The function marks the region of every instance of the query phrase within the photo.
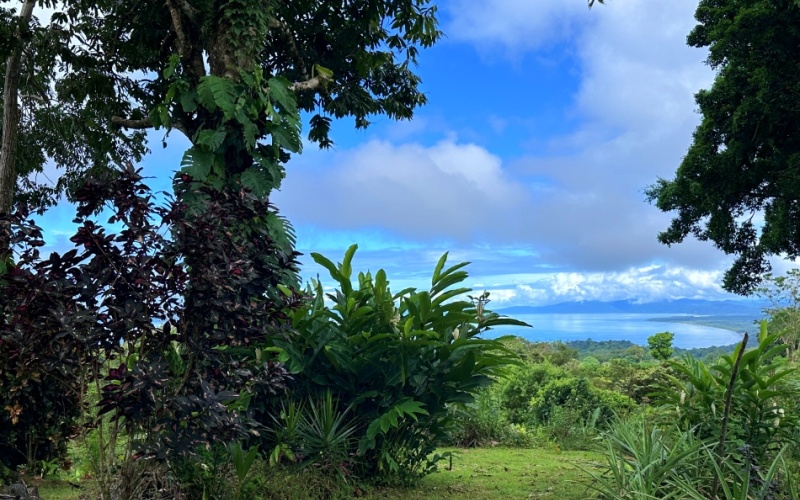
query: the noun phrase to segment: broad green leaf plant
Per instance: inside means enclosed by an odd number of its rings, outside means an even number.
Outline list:
[[[730,425],[727,438],[729,452],[740,454],[743,447],[747,450],[747,455],[757,463],[762,463],[770,458],[786,444],[795,440],[798,421],[795,409],[799,393],[796,384],[790,382],[790,377],[797,369],[787,365],[781,355],[787,347],[777,342],[779,336],[767,334],[766,322],[762,322],[757,345],[743,354],[733,385],[730,413]],[[725,405],[725,396],[737,355],[742,348],[741,343],[732,355],[723,356],[711,366],[688,356],[679,361],[670,363],[679,375],[670,378],[670,384],[659,391],[656,396],[661,405],[670,414],[669,421],[677,421],[682,430],[691,430],[701,439],[718,438]]]
[[[504,317],[485,309],[488,294],[469,299],[470,288],[460,286],[468,276],[464,268],[468,262],[447,267],[447,254],[443,255],[434,269],[430,289],[425,291],[409,288],[393,294],[385,271],[359,273],[354,285],[352,263],[356,245],[348,249],[342,262],[337,264],[319,254],[312,253],[313,260],[327,270],[338,286],[335,292],[325,295],[321,281],[314,281],[309,290],[311,298],[305,307],[293,312],[292,321],[297,333],[289,338],[274,338],[272,348],[278,350],[295,379],[293,398],[313,400],[331,390],[339,402],[340,411],[347,411],[353,423],[358,426],[358,438],[351,473],[380,482],[404,482],[431,471],[439,457],[428,458],[449,434],[450,414],[447,406],[472,402],[477,390],[488,385],[507,366],[516,362],[516,356],[498,339],[484,338],[482,334],[491,328],[503,325],[529,326],[523,322]]]

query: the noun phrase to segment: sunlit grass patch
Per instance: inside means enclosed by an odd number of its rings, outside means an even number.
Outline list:
[[[561,452],[549,449],[498,448],[448,449],[454,453],[452,471],[447,464],[442,463],[439,471],[424,478],[416,487],[405,490],[389,489],[372,492],[371,498],[422,499],[447,498],[556,498],[560,500],[585,499],[591,495],[586,486],[591,479],[586,470],[597,467],[602,459],[601,455],[591,452]]]

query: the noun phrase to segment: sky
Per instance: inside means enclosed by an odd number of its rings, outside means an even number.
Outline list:
[[[696,0],[613,0],[588,10],[585,0],[440,0],[440,23],[445,36],[435,47],[420,52],[418,69],[429,103],[409,121],[397,122],[378,116],[366,131],[356,131],[351,119],[333,123],[334,149],[322,151],[310,144],[287,164],[287,178],[272,200],[296,229],[305,279],[325,274],[312,263],[309,252],[318,252],[337,262],[352,243],[360,246],[353,263],[354,270],[385,269],[395,291],[410,286],[429,288],[431,272],[442,253],[449,252],[448,263],[470,261],[468,287],[491,292],[492,308],[586,300],[654,300],[685,298],[723,299],[736,297],[721,290],[722,273],[732,261],[707,242],[688,241],[670,248],[657,243],[657,233],[666,228],[671,218],[646,202],[644,189],[661,177],[671,179],[690,143],[699,120],[693,95],[712,84],[714,74],[704,63],[706,51],[685,46],[686,36],[693,27]],[[188,142],[176,132],[167,137],[168,148],[161,149],[162,132],[152,132],[151,154],[142,162],[147,174],[173,164],[176,170]],[[64,246],[74,209],[62,203],[41,219],[52,248]],[[161,174],[150,183],[157,189],[168,189],[169,177]],[[776,261],[776,272],[790,265]]]

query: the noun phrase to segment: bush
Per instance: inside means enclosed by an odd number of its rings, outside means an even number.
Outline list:
[[[624,414],[629,412],[637,406],[630,398],[616,392],[592,387],[586,378],[563,378],[547,383],[530,402],[530,414],[536,424],[549,425],[554,414],[560,409],[567,408],[574,413],[579,422],[586,424],[592,421],[601,426],[611,422],[617,414]]]
[[[532,445],[534,438],[523,424],[509,422],[502,410],[499,384],[496,383],[476,393],[475,402],[467,405],[456,405],[451,408],[454,420],[454,428],[450,442],[453,446],[464,447],[490,446],[499,445],[514,447],[527,447]]]
[[[602,440],[606,463],[602,474],[591,473],[595,480],[588,486],[603,499],[658,498],[673,498],[703,500],[711,498],[793,500],[797,498],[798,493],[783,456],[785,450],[780,451],[761,467],[726,456],[718,457],[713,450],[714,440],[701,441],[690,431],[683,431],[674,425],[660,427],[641,418],[615,422]],[[713,491],[715,481],[719,486],[717,493]]]
[[[513,354],[498,340],[483,339],[481,335],[491,327],[505,324],[526,325],[487,311],[488,293],[463,301],[470,289],[453,287],[466,279],[465,262],[445,269],[446,253],[435,267],[430,291],[405,290],[393,295],[384,271],[359,274],[356,287],[351,282],[351,261],[356,249],[355,245],[348,250],[342,263],[335,265],[320,254],[312,254],[314,260],[327,269],[338,285],[338,291],[327,295],[328,304],[319,282],[309,292],[313,299],[291,315],[297,335],[284,338],[273,338],[266,348],[279,351],[293,376],[292,397],[296,403],[318,400],[321,394],[332,393],[341,411],[347,411],[346,425],[357,428],[354,435],[357,445],[346,461],[341,454],[333,456],[324,452],[312,458],[319,463],[329,462],[335,471],[344,465],[353,476],[378,482],[407,482],[432,470],[438,458],[431,453],[448,438],[453,422],[450,405],[473,403],[475,393],[490,383],[503,367],[515,361]],[[263,422],[276,428],[271,436],[280,435],[285,429],[262,413]],[[302,438],[299,443],[289,443],[293,453],[300,452],[307,439]],[[272,449],[285,443],[267,443]]]
[[[528,422],[531,402],[539,393],[542,388],[550,382],[568,377],[568,373],[561,368],[546,363],[540,364],[525,363],[508,369],[502,379],[498,382],[500,395],[499,402],[504,413],[509,422],[520,424]]]
[[[771,460],[785,444],[796,442],[799,420],[796,410],[796,402],[800,393],[796,384],[786,382],[797,369],[784,366],[784,360],[776,355],[785,349],[784,345],[775,345],[778,336],[768,334],[764,321],[756,345],[753,349],[743,353],[732,388],[730,413],[726,439],[726,452],[742,458],[741,449],[746,448],[757,464]],[[688,356],[671,364],[678,374],[659,390],[657,397],[668,420],[678,423],[683,430],[692,431],[701,439],[720,439],[726,396],[737,357],[743,348],[741,343],[732,356],[722,356],[717,363],[710,366]]]
[[[245,439],[252,435],[254,422],[245,414],[250,395],[265,399],[282,389],[286,371],[267,354],[254,357],[252,345],[270,336],[289,334],[286,312],[302,298],[299,294],[278,292],[278,285],[292,282],[296,269],[295,254],[278,240],[280,220],[268,202],[237,185],[212,188],[184,175],[175,187],[181,199],[158,208],[140,175],[130,167],[89,180],[75,193],[79,202],[75,221],[79,226],[72,239],[75,249],[41,258],[42,234],[22,207],[12,216],[10,241],[17,254],[16,262],[0,262],[0,408],[0,442],[11,444],[0,452],[0,459],[14,465],[21,453],[52,442],[55,451],[64,451],[62,440],[75,428],[82,375],[101,382],[99,414],[109,413],[124,422],[139,451],[157,459],[189,455],[215,441]],[[120,224],[124,229],[111,235],[93,217],[105,208],[111,210],[110,224]],[[112,362],[116,364],[105,372],[99,367]]]
[[[705,467],[699,466],[705,457],[702,451],[702,443],[689,433],[682,433],[675,427],[669,427],[665,430],[647,423],[644,419],[617,420],[603,436],[602,444],[607,462],[604,474],[593,474],[595,480],[588,486],[605,499],[644,498],[685,498],[676,495],[675,484],[676,480],[693,483],[704,476]]]

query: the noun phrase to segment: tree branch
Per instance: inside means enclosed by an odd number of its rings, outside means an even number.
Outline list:
[[[297,92],[301,92],[315,90],[323,85],[326,80],[318,76],[304,81],[293,83],[290,87],[293,91]]]
[[[296,44],[296,40],[293,34],[283,22],[275,18],[271,18],[268,24],[270,28],[279,30],[288,43],[290,51],[295,61],[296,66],[303,78],[308,79],[309,77],[308,70]]]
[[[139,130],[154,128],[150,118],[136,119],[128,119],[117,116],[112,116],[111,121],[113,124],[119,127],[128,129]],[[173,120],[169,128],[176,129],[191,139],[191,136],[186,128],[183,124]]]
[[[198,10],[196,8],[189,4],[188,0],[177,0],[178,5],[183,13],[190,21],[194,22],[196,19],[198,14]]]
[[[150,118],[138,119],[128,119],[117,116],[111,116],[111,122],[116,125],[123,128],[132,129],[146,129],[153,128],[152,122]]]
[[[181,13],[183,12],[191,22],[194,14],[187,14],[185,10],[179,8],[170,0],[164,0],[169,10],[174,32],[177,40],[178,50],[182,60],[186,66],[186,69],[192,73],[194,77],[198,79],[206,74],[205,67],[202,62],[202,58],[193,47],[190,41],[185,28],[181,19]],[[193,8],[186,3],[186,0],[175,0],[183,3],[189,8]]]

